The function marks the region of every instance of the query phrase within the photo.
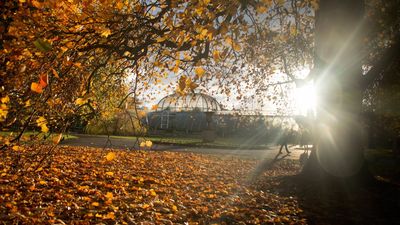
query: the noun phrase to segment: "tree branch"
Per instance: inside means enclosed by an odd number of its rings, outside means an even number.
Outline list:
[[[364,75],[362,80],[361,82],[361,86],[364,90],[370,86],[377,78],[381,73],[385,71],[388,66],[396,59],[398,58],[398,55],[400,51],[400,41],[396,41],[392,46],[385,51],[385,52],[370,70]],[[396,35],[396,36],[395,40],[399,40],[400,36],[400,35]]]

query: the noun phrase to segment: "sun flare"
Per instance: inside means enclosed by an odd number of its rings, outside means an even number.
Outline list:
[[[301,114],[306,115],[310,113],[310,112],[314,114],[315,113],[316,103],[316,95],[315,88],[313,82],[309,82],[309,83],[295,89],[294,95],[295,105],[298,113]]]

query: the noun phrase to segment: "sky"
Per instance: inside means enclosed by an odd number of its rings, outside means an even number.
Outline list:
[[[236,100],[236,96],[237,94],[235,90],[231,90],[232,94],[229,98],[225,93],[219,93],[216,85],[207,88],[203,86],[200,86],[194,91],[208,94],[215,98],[219,103],[223,105],[224,110],[256,111],[263,114],[274,115],[284,114],[279,110],[285,109],[285,114],[294,115],[306,115],[309,110],[315,108],[315,96],[312,83],[308,84],[301,88],[296,88],[294,83],[289,83],[282,87],[282,90],[288,94],[288,102],[279,101],[275,103],[267,99],[268,91],[267,91],[262,95],[255,95],[255,90],[248,90],[243,95],[245,100]],[[160,101],[164,97],[174,93],[177,83],[177,81],[180,75],[174,74],[170,74],[170,76],[157,85],[150,85],[149,89],[145,91],[139,98],[143,103],[144,106],[150,109]],[[282,82],[286,75],[278,72],[272,76],[271,83],[277,82],[276,83]],[[309,70],[306,69],[302,71],[299,71],[296,77],[303,77],[308,74]],[[263,106],[259,103],[259,99],[263,101]],[[218,93],[216,94],[210,94],[212,93]]]

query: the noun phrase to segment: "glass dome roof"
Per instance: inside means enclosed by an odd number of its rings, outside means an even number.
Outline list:
[[[158,103],[157,111],[168,110],[177,112],[182,111],[189,111],[198,110],[202,112],[213,112],[221,110],[221,106],[216,100],[216,99],[208,95],[201,93],[192,93],[185,95],[181,95],[176,93],[167,96],[161,99]]]

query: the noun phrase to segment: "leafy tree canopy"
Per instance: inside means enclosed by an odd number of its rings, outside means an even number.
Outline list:
[[[1,29],[3,34],[0,43],[1,67],[0,76],[1,96],[0,121],[3,128],[34,126],[40,127],[42,131],[49,131],[43,127],[49,127],[54,131],[63,131],[68,121],[76,114],[98,113],[110,107],[100,107],[99,93],[109,92],[130,94],[136,98],[149,89],[155,87],[173,74],[181,75],[177,85],[172,84],[168,87],[183,94],[188,91],[192,91],[199,86],[218,86],[216,90],[229,96],[235,91],[238,100],[247,89],[253,89],[256,94],[263,94],[270,86],[272,74],[280,71],[288,82],[298,81],[305,76],[295,72],[305,68],[311,68],[313,64],[314,11],[318,8],[318,0],[280,0],[218,1],[203,0],[181,1],[88,0],[80,1],[71,0],[55,1],[19,0],[2,3]],[[381,26],[370,32],[370,38],[366,41],[374,51],[371,57],[366,57],[365,62],[372,64],[382,51],[380,47],[389,48],[396,33],[398,21],[392,19],[394,1],[370,0],[368,18]],[[133,78],[134,88],[126,88],[126,80]],[[273,99],[277,96],[266,96]]]

